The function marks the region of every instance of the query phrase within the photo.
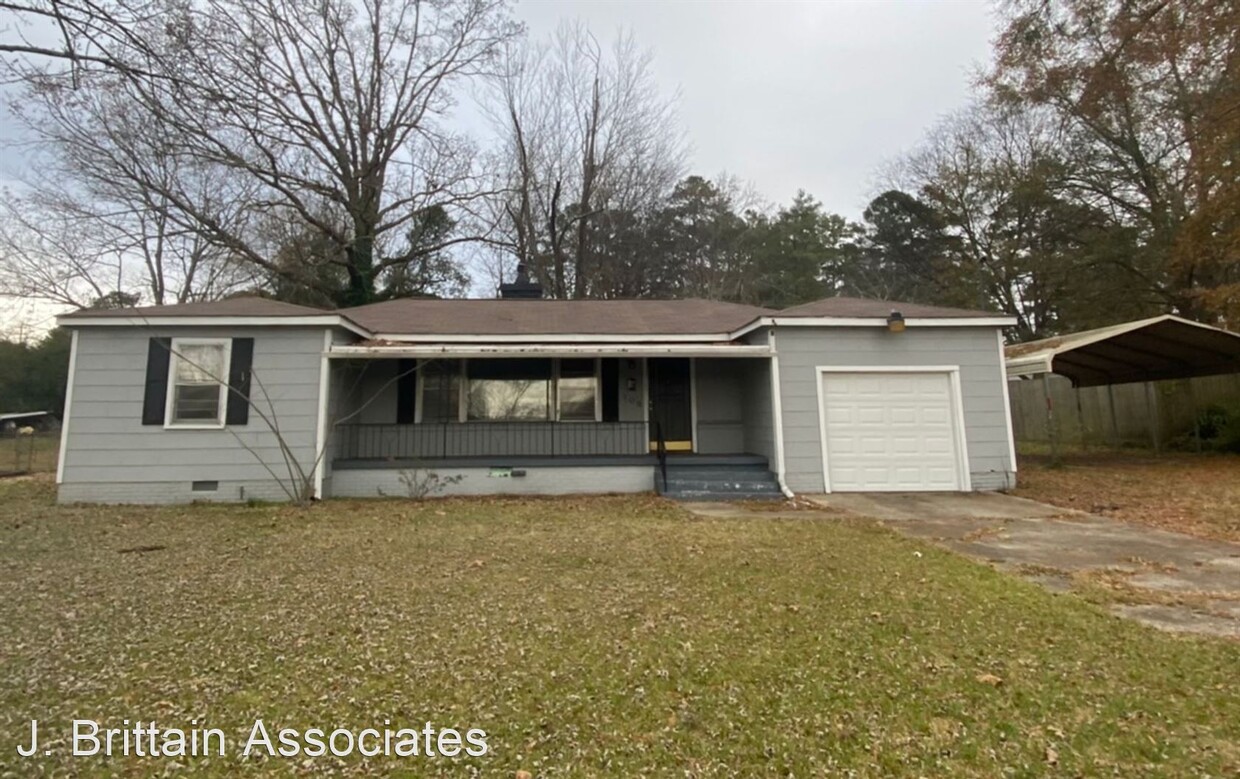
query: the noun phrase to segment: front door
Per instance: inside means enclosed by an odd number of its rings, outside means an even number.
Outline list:
[[[648,361],[649,385],[651,450],[656,449],[658,433],[661,429],[668,451],[693,451],[690,363],[689,358],[653,358]]]

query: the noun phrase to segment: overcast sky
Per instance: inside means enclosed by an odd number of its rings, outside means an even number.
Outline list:
[[[632,28],[640,45],[654,51],[654,71],[662,89],[669,94],[679,91],[681,117],[692,150],[691,170],[708,178],[725,171],[753,184],[764,200],[785,204],[800,187],[822,201],[827,209],[857,219],[876,189],[875,171],[916,144],[930,126],[967,102],[971,78],[987,57],[993,21],[989,3],[979,0],[857,2],[753,0],[522,0],[514,11],[536,39],[548,36],[563,19],[582,19],[600,40],[611,40],[620,29]],[[50,324],[49,309],[0,299],[0,331],[23,319],[40,328]],[[20,161],[18,151],[1,146],[0,184]],[[0,110],[0,139],[13,140],[17,129]]]
[[[855,2],[790,2],[760,1],[706,2],[558,0],[522,0],[515,11],[536,37],[546,36],[564,18],[581,18],[600,39],[611,39],[620,28],[632,28],[640,45],[654,49],[654,70],[668,93],[680,89],[682,118],[692,147],[694,171],[709,177],[724,170],[751,182],[768,201],[784,203],[801,187],[822,201],[827,209],[858,219],[874,190],[876,169],[916,144],[931,124],[965,105],[975,68],[986,62],[993,21],[990,4],[979,0]]]

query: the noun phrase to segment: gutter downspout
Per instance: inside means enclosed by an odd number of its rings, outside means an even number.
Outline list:
[[[770,368],[773,405],[776,464],[776,476],[778,485],[786,498],[792,499],[795,495],[785,482],[785,464],[782,410],[781,387],[778,351],[776,347],[775,331],[773,326],[769,333],[768,343],[771,349],[771,359]]]

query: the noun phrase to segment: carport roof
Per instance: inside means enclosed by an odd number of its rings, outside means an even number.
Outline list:
[[[1007,347],[1005,351],[1007,371],[1010,376],[1027,376],[1054,373],[1066,376],[1078,387],[1185,378],[1240,372],[1240,334],[1170,315],[1156,317]]]

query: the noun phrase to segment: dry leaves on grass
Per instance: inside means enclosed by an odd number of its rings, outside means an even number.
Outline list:
[[[426,763],[377,759],[298,762],[195,758],[181,773],[197,776],[269,775],[604,776],[955,776],[1038,775],[1046,770],[1045,738],[1012,738],[1061,721],[1074,725],[1055,745],[1064,775],[1212,775],[1235,774],[1231,754],[1199,745],[1240,743],[1240,645],[1163,636],[946,553],[916,556],[924,547],[869,523],[700,518],[692,522],[671,502],[641,497],[547,500],[326,501],[306,511],[277,506],[57,507],[50,484],[0,486],[0,593],[0,705],[0,775],[32,716],[63,733],[73,717],[138,718],[219,727],[239,741],[257,716],[278,727],[363,727],[392,722],[483,727],[493,751],[484,758]],[[39,765],[43,774],[140,776],[167,768],[136,757],[94,762],[57,753]],[[155,545],[159,552],[118,554],[118,550]]]
[[[1232,455],[1166,455],[1157,459],[1146,456],[1102,454],[1091,457],[1075,456],[1067,459],[1062,467],[1052,469],[1044,458],[1029,458],[1021,464],[1016,495],[1059,506],[1200,537],[1240,542],[1240,457]]]

